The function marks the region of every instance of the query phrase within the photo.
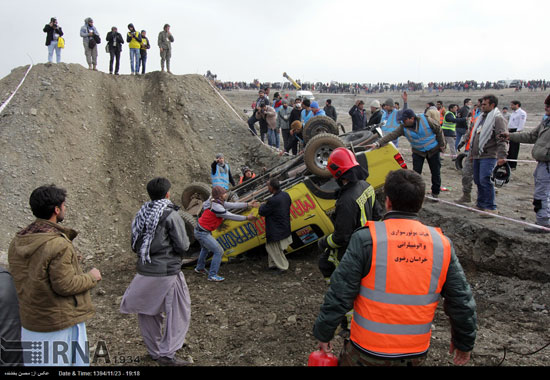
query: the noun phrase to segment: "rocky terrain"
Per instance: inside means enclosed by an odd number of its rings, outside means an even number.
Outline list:
[[[148,357],[139,332],[136,316],[119,314],[120,299],[134,275],[135,257],[130,248],[130,225],[135,213],[147,198],[145,183],[154,176],[166,176],[172,181],[172,200],[179,205],[183,187],[194,181],[209,182],[209,167],[217,152],[223,152],[236,173],[244,163],[253,168],[271,167],[284,160],[249,134],[244,112],[257,97],[254,91],[217,92],[203,77],[195,75],[177,76],[154,72],[138,77],[124,76],[114,77],[104,73],[88,71],[78,64],[34,65],[20,90],[0,116],[0,206],[8,217],[0,226],[0,264],[7,266],[5,254],[14,234],[33,220],[28,203],[30,192],[41,184],[54,183],[68,189],[66,224],[81,232],[74,243],[84,258],[85,270],[95,266],[102,271],[103,279],[92,292],[97,315],[86,324],[93,355],[98,342],[105,342],[112,362],[98,361],[97,365],[156,365]],[[549,342],[550,268],[548,261],[548,235],[532,236],[523,233],[523,223],[534,222],[532,207],[533,164],[519,164],[511,182],[498,191],[497,202],[501,214],[509,218],[483,218],[474,211],[451,204],[460,196],[460,177],[449,157],[444,157],[442,177],[447,191],[442,193],[440,203],[427,201],[421,216],[425,222],[439,226],[452,240],[472,286],[478,307],[478,340],[469,366],[541,366],[550,364]],[[265,250],[258,249],[222,266],[221,273],[227,280],[221,283],[212,283],[184,269],[192,300],[192,319],[186,345],[178,355],[193,360],[196,366],[305,366],[310,352],[317,346],[311,330],[327,287],[317,268],[317,251],[313,248],[289,255],[291,271],[276,277],[268,272]],[[450,339],[449,326],[443,311],[438,308],[428,366],[447,366],[452,364],[448,349]],[[514,98],[521,100],[529,116],[529,127],[535,126],[542,116],[542,102],[547,94],[501,90],[497,94],[505,106]],[[440,94],[409,93],[409,107],[422,111],[426,102],[440,99],[460,104],[465,96],[475,99],[481,95],[478,91],[467,94],[448,91]],[[347,112],[357,97],[349,94],[315,94],[321,102],[331,97],[347,130],[352,128]],[[0,102],[4,102],[17,86],[28,67],[19,67],[0,81]],[[411,151],[402,137],[399,147],[409,164]],[[523,145],[519,158],[529,160],[530,147]],[[374,95],[358,95],[369,104]],[[338,336],[334,342],[337,351],[342,344]],[[429,170],[426,165],[424,176],[429,183]],[[400,94],[392,93],[393,100],[399,100]],[[388,94],[380,94],[379,100],[384,101]]]

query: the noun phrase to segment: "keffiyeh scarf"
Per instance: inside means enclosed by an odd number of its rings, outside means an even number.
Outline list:
[[[151,262],[149,253],[151,244],[160,218],[167,207],[173,203],[168,199],[149,201],[144,204],[136,215],[132,223],[132,247],[135,251],[135,246],[140,237],[142,238],[142,242],[139,253],[142,263]]]

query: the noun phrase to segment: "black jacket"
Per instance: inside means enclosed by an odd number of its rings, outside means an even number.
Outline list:
[[[54,28],[49,25],[50,24],[46,24],[43,30],[46,34],[47,33],[45,46],[49,46],[53,39],[53,36],[55,30],[59,36],[63,36],[63,32],[61,27]]]
[[[181,264],[183,255],[189,248],[190,243],[187,235],[184,221],[177,211],[177,207],[172,205],[167,207],[159,220],[155,234],[150,246],[150,263],[142,263],[139,256],[139,252],[142,242],[141,236],[136,243],[134,252],[138,253],[137,272],[144,276],[161,277],[175,275],[179,273],[181,269]]]
[[[117,32],[113,32],[111,31],[107,33],[106,40],[108,43],[109,49],[115,49],[115,51],[119,51],[119,53],[122,49],[122,44],[124,44],[124,40],[121,34]],[[113,46],[113,44],[116,40],[116,46]]]
[[[320,342],[329,342],[333,337],[336,329],[349,310],[353,309],[355,299],[361,290],[361,280],[370,272],[372,257],[372,238],[367,226],[356,231],[352,236],[345,255],[331,278],[331,284],[314,326],[313,334]],[[443,308],[445,313],[449,316],[451,327],[451,339],[457,349],[466,352],[473,350],[477,329],[476,305],[472,292],[460,263],[451,244],[451,258],[445,282],[440,295],[444,298]],[[418,219],[416,214],[391,211],[384,216],[384,220],[392,218],[407,219]]]
[[[279,191],[269,198],[266,203],[259,208],[259,215],[265,217],[266,227],[266,240],[268,243],[272,242],[276,242],[284,239],[291,235],[290,216],[290,207],[292,202],[289,194],[283,191]]]
[[[2,347],[9,350],[0,350],[0,366],[5,365],[9,366],[16,365],[21,365],[23,361],[21,346],[19,342],[21,339],[21,325],[19,313],[19,305],[15,285],[11,274],[0,266],[0,339],[7,341],[12,341],[9,347]]]
[[[465,134],[465,132],[468,128],[467,118],[471,115],[471,111],[469,107],[467,106],[463,106],[463,107],[459,109],[457,114],[456,129],[461,129]]]
[[[371,116],[368,121],[367,126],[374,125],[381,123],[382,118],[383,114],[382,110],[378,109],[378,110],[374,112]]]
[[[335,121],[337,121],[337,113],[335,107],[331,105],[327,105],[324,107],[325,115],[331,118]]]
[[[367,121],[367,115],[365,110],[361,111],[355,104],[350,110],[349,113],[352,119],[352,130],[354,131],[358,130],[362,130],[366,127]]]
[[[350,182],[343,186],[339,192],[335,206],[335,210],[332,219],[334,227],[334,232],[321,242],[321,248],[329,248],[331,239],[337,248],[345,251],[351,236],[355,230],[363,225],[361,222],[361,210],[358,201],[364,194],[371,193],[364,200],[363,204],[367,220],[378,220],[382,217],[380,205],[376,201],[374,189],[368,182],[362,180],[355,182]]]

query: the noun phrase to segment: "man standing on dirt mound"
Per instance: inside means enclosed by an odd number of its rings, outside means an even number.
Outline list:
[[[336,148],[328,158],[327,168],[340,186],[333,216],[334,233],[319,239],[318,246],[321,251],[319,262],[319,268],[327,282],[344,254],[353,231],[362,226],[369,220],[379,220],[382,215],[381,206],[377,203],[374,189],[369,183],[365,181],[368,176],[368,171],[359,164],[353,152],[345,148]]]
[[[170,68],[170,62],[172,54],[172,50],[171,45],[174,41],[174,38],[170,31],[170,25],[165,23],[163,30],[159,33],[158,38],[158,45],[160,50],[161,62],[161,71],[164,72],[165,66],[166,63],[166,69],[168,73],[171,73]]]
[[[331,282],[313,329],[313,334],[319,340],[318,348],[326,352],[332,351],[331,341],[338,326],[350,309],[354,310],[349,340],[345,341],[339,360],[340,366],[409,366],[420,365],[425,361],[430,345],[432,325],[440,297],[444,297],[444,311],[449,316],[451,327],[450,353],[454,355],[454,364],[461,365],[468,363],[475,342],[477,327],[476,305],[469,285],[451,242],[439,229],[424,225],[418,219],[425,195],[425,185],[421,176],[414,171],[402,169],[389,173],[384,184],[386,211],[382,222],[370,221],[352,235],[345,255],[331,278]]]
[[[532,156],[537,162],[537,166],[534,173],[535,183],[534,198],[533,203],[536,216],[536,224],[550,229],[550,94],[546,99],[544,105],[546,118],[534,129],[528,131],[511,133],[505,132],[498,137],[517,143],[525,143],[534,144],[532,151]],[[536,227],[527,227],[523,230],[530,233],[549,233],[548,230]]]
[[[132,222],[132,250],[138,254],[137,273],[125,293],[120,306],[120,313],[137,314],[140,330],[147,349],[152,359],[161,365],[174,366],[183,366],[191,363],[175,357],[176,352],[183,346],[190,322],[191,304],[189,292],[181,267],[183,254],[189,249],[189,241],[183,220],[177,212],[178,208],[170,200],[170,181],[165,178],[155,178],[147,183],[147,191],[151,200],[143,205]],[[166,321],[164,329],[162,328],[165,317]]]

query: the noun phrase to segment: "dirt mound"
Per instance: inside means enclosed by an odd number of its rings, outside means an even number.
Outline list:
[[[114,76],[87,70],[77,64],[34,65],[25,81],[0,118],[0,174],[2,181],[1,207],[10,215],[10,222],[0,226],[0,250],[5,251],[16,229],[26,225],[32,218],[28,205],[28,197],[33,188],[51,182],[68,189],[68,209],[67,224],[82,232],[78,244],[83,252],[94,252],[107,258],[127,252],[130,221],[146,197],[145,184],[155,176],[167,176],[173,184],[172,200],[179,205],[182,188],[194,180],[210,183],[209,168],[217,152],[224,152],[235,176],[240,175],[240,166],[246,164],[254,168],[273,165],[280,159],[250,135],[242,117],[230,105],[201,75],[174,76],[156,71],[142,76]],[[0,94],[3,100],[15,89],[27,68],[17,68],[0,82]]]

